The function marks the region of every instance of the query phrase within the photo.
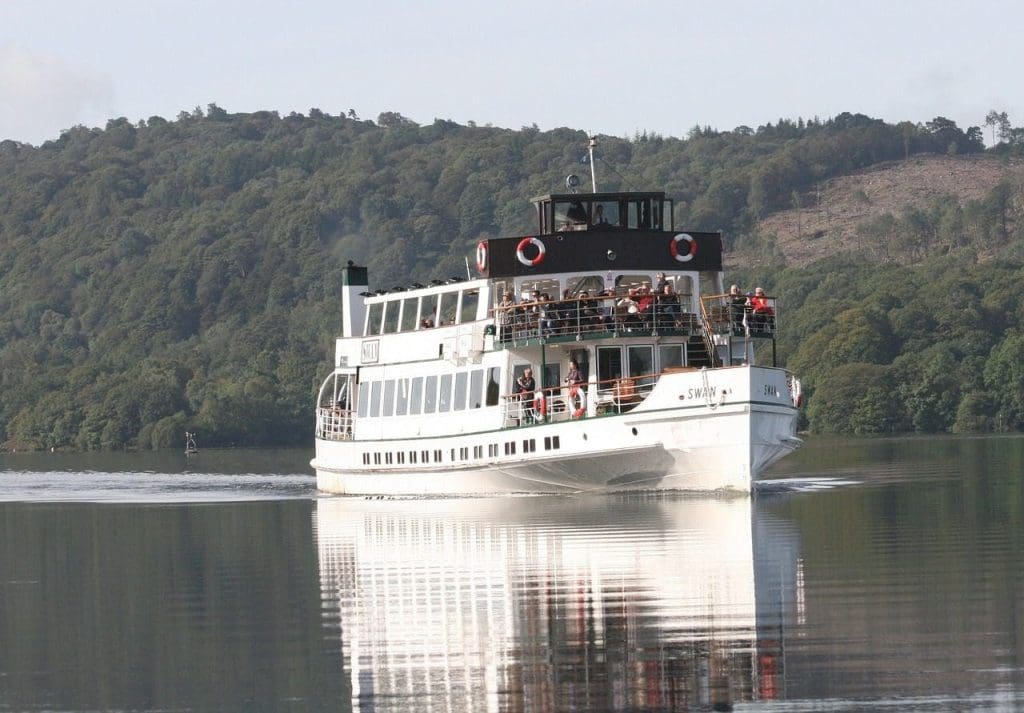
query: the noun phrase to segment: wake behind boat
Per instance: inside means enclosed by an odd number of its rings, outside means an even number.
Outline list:
[[[535,234],[480,241],[475,254],[479,277],[369,293],[367,269],[350,264],[343,270],[343,336],[336,341],[335,368],[319,388],[314,466],[320,491],[342,494],[431,495],[647,490],[750,491],[762,470],[801,444],[795,434],[800,398],[800,381],[775,364],[776,303],[761,291],[749,296],[724,291],[721,234],[675,230],[672,201],[660,192],[575,193],[578,178],[567,179],[570,192],[533,198],[537,222]],[[755,365],[755,345],[758,352],[771,354],[773,367]]]

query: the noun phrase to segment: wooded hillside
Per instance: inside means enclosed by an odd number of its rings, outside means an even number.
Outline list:
[[[169,121],[156,116],[138,124],[113,119],[103,130],[78,127],[39,147],[0,141],[0,442],[8,448],[146,448],[179,445],[185,429],[199,431],[204,445],[309,443],[315,389],[329,369],[334,337],[339,330],[339,271],[346,259],[368,264],[375,288],[464,273],[464,258],[481,237],[527,233],[531,225],[529,197],[561,188],[566,173],[586,174],[583,131],[465,127],[443,119],[422,127],[393,112],[368,121],[311,110],[308,115],[230,114],[213,105]],[[961,129],[947,119],[892,125],[860,115],[844,114],[826,121],[793,121],[723,132],[696,127],[683,139],[656,136],[600,137],[602,189],[662,189],[676,200],[676,224],[725,232],[727,247],[753,264],[740,278],[775,290],[788,318],[782,352],[808,375],[810,427],[825,430],[872,430],[819,410],[840,395],[855,404],[841,377],[856,363],[869,364],[879,389],[903,386],[900,358],[941,344],[946,323],[906,317],[918,330],[901,327],[900,316],[935,305],[914,306],[942,275],[977,308],[963,338],[980,368],[934,407],[943,417],[925,420],[899,409],[880,429],[1019,428],[1024,421],[1024,405],[997,400],[1008,376],[993,359],[1018,355],[1020,305],[1012,291],[991,291],[995,282],[1020,280],[1020,187],[1013,176],[910,211],[899,207],[857,223],[852,232],[875,246],[883,235],[890,252],[853,246],[854,258],[805,264],[779,211],[802,210],[796,244],[822,239],[802,232],[807,197],[879,165],[900,166],[934,155],[959,164],[983,153],[980,128]],[[831,284],[856,288],[860,313],[829,303]],[[1016,145],[1009,140],[983,159],[1012,166]],[[913,251],[901,246],[907,230],[923,236]],[[963,313],[964,303],[942,299],[943,311]],[[923,289],[892,290],[892,280]],[[996,309],[1016,316],[992,322]]]

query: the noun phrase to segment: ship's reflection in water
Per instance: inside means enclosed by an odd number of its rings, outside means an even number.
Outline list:
[[[784,698],[786,629],[801,617],[799,544],[793,528],[746,498],[719,499],[608,497],[580,500],[553,498],[370,501],[350,499],[321,499],[315,510],[324,606],[337,609],[344,664],[356,710],[525,711],[586,710],[728,710],[738,702]]]

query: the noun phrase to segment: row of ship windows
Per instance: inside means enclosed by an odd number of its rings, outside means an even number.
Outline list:
[[[441,463],[446,462],[453,463],[484,459],[484,445],[472,446],[472,458],[469,447],[451,448],[449,454],[451,458],[444,460],[445,449],[399,451],[395,452],[366,452],[362,454],[363,465],[392,465]],[[543,447],[545,451],[560,449],[560,436],[543,437]],[[523,454],[536,452],[537,448],[536,439],[522,439],[522,450]],[[517,441],[508,441],[503,444],[504,456],[515,456],[517,452]],[[487,458],[497,458],[500,454],[502,443],[487,444]]]
[[[499,367],[489,367],[435,375],[411,377],[366,382],[359,385],[357,412],[359,417],[383,417],[442,413],[499,405]]]
[[[473,288],[455,291],[411,297],[390,299],[386,301],[369,305],[364,330],[364,336],[409,332],[419,329],[476,321],[479,302],[479,289]]]

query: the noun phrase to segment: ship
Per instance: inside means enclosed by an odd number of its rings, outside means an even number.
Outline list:
[[[342,269],[342,333],[335,343],[334,367],[321,384],[316,401],[314,470],[319,491],[344,495],[437,496],[680,490],[752,493],[766,468],[801,445],[797,430],[802,396],[799,378],[777,365],[776,341],[781,319],[776,298],[759,289],[725,288],[722,233],[675,229],[673,201],[663,192],[614,191],[581,191],[577,175],[567,177],[565,192],[533,197],[534,230],[530,234],[480,240],[465,276],[371,292],[367,268],[350,263]]]

